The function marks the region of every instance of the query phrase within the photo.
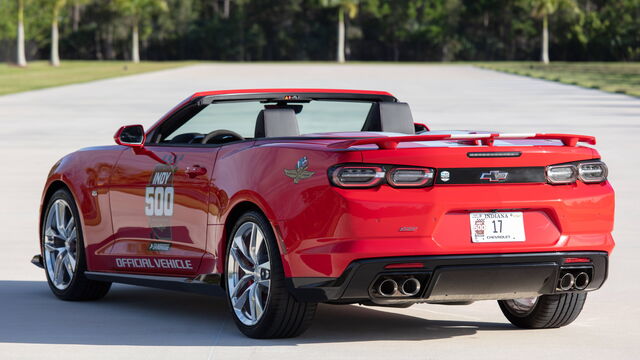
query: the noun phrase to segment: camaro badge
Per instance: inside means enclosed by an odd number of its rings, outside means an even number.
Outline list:
[[[308,160],[306,156],[305,156],[298,160],[295,170],[289,170],[285,169],[284,171],[285,175],[293,179],[295,185],[301,180],[307,179],[312,176],[316,172],[308,171]]]
[[[491,171],[486,173],[482,173],[480,179],[483,180],[488,180],[491,182],[499,182],[506,181],[506,180],[508,176],[508,172],[501,172],[497,170],[493,170]]]

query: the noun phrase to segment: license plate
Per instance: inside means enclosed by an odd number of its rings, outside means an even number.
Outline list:
[[[470,220],[472,242],[477,243],[502,242],[521,242],[525,241],[524,225],[522,212],[487,212],[483,213],[470,213]]]

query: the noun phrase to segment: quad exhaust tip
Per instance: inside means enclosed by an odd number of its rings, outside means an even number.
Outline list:
[[[384,280],[378,285],[378,289],[377,289],[379,294],[385,297],[389,297],[393,296],[397,293],[398,289],[398,283],[394,280],[389,278]]]
[[[401,293],[406,296],[415,296],[420,291],[420,287],[421,287],[420,283],[416,278],[412,277],[403,281],[403,282],[400,289],[401,289]]]
[[[565,273],[560,279],[558,288],[563,291],[567,291],[574,287],[575,282],[575,278],[573,274],[569,273]]]
[[[575,278],[574,285],[577,290],[582,290],[586,289],[590,282],[590,280],[589,275],[585,272],[580,272]]]

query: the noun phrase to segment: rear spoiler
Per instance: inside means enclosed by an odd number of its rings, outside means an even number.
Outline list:
[[[469,141],[476,145],[485,145],[492,146],[495,139],[536,139],[561,140],[564,146],[576,146],[578,142],[582,142],[595,145],[596,141],[595,137],[591,136],[568,134],[535,134],[483,133],[481,134],[434,134],[407,136],[371,138],[366,138],[343,141],[329,145],[330,148],[343,149],[359,145],[364,145],[375,144],[381,149],[396,149],[399,143],[404,142],[414,142],[431,141],[452,140]]]

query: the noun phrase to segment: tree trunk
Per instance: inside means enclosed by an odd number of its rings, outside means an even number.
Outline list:
[[[223,11],[223,18],[225,18],[226,19],[230,17],[230,0],[224,0]]]
[[[74,32],[78,31],[80,18],[80,5],[78,1],[76,0],[73,6],[73,23],[72,28]]]
[[[340,5],[339,9],[338,30],[338,38],[337,59],[338,63],[345,63],[345,27],[344,10]]]
[[[133,27],[132,42],[132,59],[133,63],[139,63],[140,61],[139,48],[139,36],[138,25],[137,21],[134,21]]]
[[[57,13],[54,13],[54,17],[52,22],[51,33],[51,45],[50,64],[56,67],[60,65],[59,51],[58,47],[59,39],[58,26]]]
[[[16,60],[18,66],[23,67],[27,66],[25,51],[25,46],[24,23],[24,0],[18,0],[18,16],[17,39],[17,53]]]
[[[548,16],[544,14],[543,19],[542,40],[542,44],[541,61],[545,64],[549,64],[549,45],[548,22]]]

